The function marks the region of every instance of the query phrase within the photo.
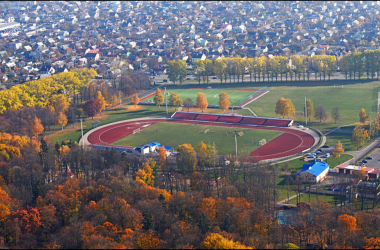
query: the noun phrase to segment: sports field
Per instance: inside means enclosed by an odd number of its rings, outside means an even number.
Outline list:
[[[298,86],[275,84],[267,84],[270,92],[251,103],[246,106],[250,108],[259,116],[276,117],[282,117],[274,112],[276,103],[281,97],[291,99],[296,109],[296,116],[291,117],[296,121],[304,122],[303,112],[304,106],[304,94],[313,101],[314,110],[320,104],[326,107],[329,119],[321,123],[313,117],[308,124],[321,130],[321,132],[325,133],[341,125],[347,125],[359,122],[359,113],[362,107],[365,109],[368,116],[372,118],[376,117],[377,105],[377,100],[380,83],[379,81],[347,84],[334,86],[333,81],[317,83],[309,86],[307,82],[299,84],[295,82]],[[331,110],[335,107],[339,107],[341,112],[341,116],[337,123],[331,117]]]
[[[218,105],[219,99],[219,94],[222,92],[226,92],[228,95],[232,106],[239,106],[242,100],[248,96],[255,93],[258,89],[251,90],[245,89],[213,89],[191,88],[187,89],[183,88],[168,88],[166,91],[168,100],[172,92],[177,93],[181,98],[184,103],[187,98],[191,98],[195,105],[198,92],[206,93],[205,94],[209,105]],[[154,94],[140,100],[146,102],[154,102]],[[162,90],[162,91],[164,95],[164,90]]]
[[[175,151],[179,144],[190,143],[194,148],[199,142],[210,143],[210,144],[215,143],[218,154],[223,155],[230,154],[235,155],[235,136],[230,132],[233,128],[227,127],[204,125],[197,125],[181,123],[176,123],[158,122],[144,129],[139,133],[130,135],[112,143],[114,145],[135,147],[150,142],[158,142],[165,145],[173,147]],[[255,143],[262,139],[266,139],[266,143],[282,134],[282,132],[278,131],[255,129],[239,128],[238,131],[242,131],[245,135],[241,136],[237,136],[238,152],[243,150],[250,152],[257,148]],[[209,131],[205,134],[205,130]],[[252,145],[252,139],[254,143]]]

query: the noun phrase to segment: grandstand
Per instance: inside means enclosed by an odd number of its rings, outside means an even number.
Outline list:
[[[289,127],[293,125],[293,120],[291,119],[271,118],[261,117],[245,116],[226,114],[219,115],[215,114],[205,113],[189,112],[177,111],[170,117],[174,119],[192,120],[209,121],[222,122],[236,124],[242,124],[255,125],[268,126],[285,127]]]

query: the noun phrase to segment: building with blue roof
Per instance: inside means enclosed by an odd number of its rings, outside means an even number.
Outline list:
[[[297,180],[299,180],[302,182],[309,182],[318,183],[323,181],[327,175],[329,170],[329,165],[325,162],[317,162],[319,161],[308,164],[304,164],[302,169],[296,174],[297,178]]]
[[[157,142],[151,142],[149,143],[140,145],[140,146],[134,148],[133,151],[134,154],[143,155],[145,155],[151,153],[155,153],[160,147],[164,147],[166,150],[168,155],[169,154],[171,153],[169,151],[173,149],[173,147],[166,146],[161,144]]]

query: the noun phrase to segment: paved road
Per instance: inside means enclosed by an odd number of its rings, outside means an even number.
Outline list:
[[[371,160],[366,160],[369,162],[364,165],[367,167],[374,168],[376,170],[380,170],[380,150],[379,148],[375,150],[370,156],[374,158]]]

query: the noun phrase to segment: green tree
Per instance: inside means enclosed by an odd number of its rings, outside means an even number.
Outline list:
[[[210,229],[210,223],[208,217],[204,214],[206,213],[202,213],[201,217],[200,218],[198,223],[198,227],[199,227],[202,233],[202,234],[206,234]]]
[[[193,65],[193,71],[195,76],[199,83],[200,84],[201,79],[204,73],[205,69],[204,61],[202,60],[196,60]]]

